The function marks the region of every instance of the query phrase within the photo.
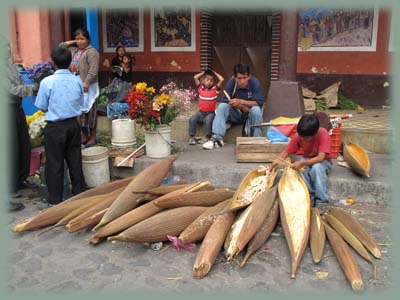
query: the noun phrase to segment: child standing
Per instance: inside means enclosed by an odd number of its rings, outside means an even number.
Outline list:
[[[75,195],[87,189],[82,170],[81,143],[81,130],[77,119],[82,113],[82,108],[84,105],[84,91],[81,79],[73,74],[68,68],[72,59],[71,53],[66,47],[58,46],[53,49],[51,53],[52,60],[57,70],[54,74],[42,80],[35,103],[35,106],[46,112],[45,118],[47,124],[44,130],[44,144],[46,156],[45,172],[45,176],[49,197],[47,200],[49,206],[57,204],[62,201],[63,190],[64,160],[66,160],[72,185],[72,193]]]
[[[271,171],[278,163],[279,159],[284,159],[290,154],[294,154],[302,147],[304,154],[302,159],[293,163],[291,167],[296,170],[306,167],[305,171],[300,173],[304,180],[307,186],[314,204],[328,203],[329,201],[327,189],[327,176],[332,168],[332,158],[330,150],[331,146],[331,138],[325,128],[319,126],[319,120],[317,116],[313,115],[304,115],[299,121],[297,127],[297,132],[290,141],[285,150],[279,154],[277,159],[272,162],[270,167]]]
[[[205,72],[201,72],[195,75],[194,78],[195,83],[198,88],[199,100],[198,105],[199,111],[192,116],[189,121],[189,136],[190,134],[189,143],[191,146],[196,144],[195,136],[198,123],[204,123],[204,133],[207,139],[211,138],[212,132],[212,123],[215,116],[216,103],[217,103],[216,99],[220,90],[220,87],[224,79],[221,75],[214,71],[210,70],[206,70]],[[218,77],[218,83],[214,86],[214,76]]]

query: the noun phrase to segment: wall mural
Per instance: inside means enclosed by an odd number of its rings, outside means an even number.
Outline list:
[[[195,51],[195,10],[189,6],[181,6],[177,7],[169,7],[155,8],[151,9],[151,50],[156,52],[159,51]]]
[[[376,51],[376,40],[378,21],[378,9],[348,9],[315,8],[311,9],[299,10],[299,19],[298,42],[299,51]]]
[[[119,45],[124,46],[128,52],[134,52],[143,51],[143,11],[140,9],[131,8],[127,9],[104,9],[102,13],[103,41],[103,52],[115,52],[115,48]]]

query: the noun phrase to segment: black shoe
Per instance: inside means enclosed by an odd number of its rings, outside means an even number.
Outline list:
[[[38,203],[37,203],[36,207],[40,210],[48,209],[49,208],[54,206],[55,205],[57,204],[51,204],[47,202],[43,201],[42,201]]]
[[[26,206],[22,203],[9,203],[8,210],[9,212],[13,212],[23,210],[25,207]]]
[[[19,189],[29,189],[38,188],[38,185],[34,183],[31,183],[26,180],[25,180],[19,183]]]

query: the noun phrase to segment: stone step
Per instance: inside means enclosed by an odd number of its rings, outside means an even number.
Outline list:
[[[392,131],[388,130],[384,131],[380,130],[366,129],[342,128],[341,142],[347,142],[357,143],[368,151],[381,154],[390,154],[392,151]],[[188,130],[189,128],[189,122],[188,124],[189,117],[179,117],[171,123],[172,128],[171,139],[178,141],[187,142],[189,138]],[[236,137],[241,136],[242,134],[242,125],[233,125],[227,132],[224,141],[227,144],[236,144]],[[111,134],[111,121],[103,116],[98,116],[98,130],[99,132],[103,131]],[[197,135],[204,136],[203,131],[202,124],[199,124],[197,130]],[[143,130],[140,126],[136,126],[136,134],[142,134]],[[265,136],[267,128],[265,125],[263,128],[263,136]]]
[[[251,170],[267,163],[237,163],[235,155],[235,146],[227,144],[224,147],[212,150],[203,150],[200,145],[191,146],[186,143],[181,143],[177,142],[173,150],[177,155],[177,159],[174,163],[170,173],[168,177],[178,176],[183,180],[190,182],[209,181],[215,186],[236,189],[247,173]],[[349,169],[339,166],[334,159],[332,173],[328,177],[328,191],[330,199],[334,203],[352,196],[358,202],[385,205],[390,205],[391,197],[391,189],[390,184],[389,169],[391,165],[391,157],[388,155],[376,154],[370,154],[371,166],[371,178],[365,178],[358,176]],[[121,168],[111,167],[112,175],[118,178],[122,178],[137,174],[146,167],[155,162],[160,161],[157,159],[153,159],[143,156],[136,160],[134,168]]]

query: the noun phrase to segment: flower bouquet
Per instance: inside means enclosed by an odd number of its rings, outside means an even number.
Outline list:
[[[43,129],[45,128],[46,124],[45,117],[45,113],[40,110],[30,116],[26,116],[26,121],[27,121],[30,138],[32,147],[38,147],[42,145],[43,141],[43,133],[44,135]]]
[[[161,93],[167,94],[174,99],[175,111],[176,115],[190,115],[191,112],[192,102],[196,97],[196,91],[191,88],[185,89],[179,86],[174,82],[172,81],[167,84],[163,85],[160,90]]]
[[[126,96],[126,101],[129,105],[129,109],[128,113],[131,119],[135,119],[137,123],[142,125],[145,130],[155,130],[157,125],[168,124],[173,121],[177,114],[177,108],[174,104],[174,98],[165,93],[156,94],[154,87],[150,86],[148,87],[146,82],[139,82],[130,89]]]
[[[37,64],[32,67],[34,68],[26,68],[26,72],[29,79],[30,78],[35,83],[40,84],[41,80],[50,75],[54,74],[54,69],[50,62],[46,61],[47,62],[42,62]]]

